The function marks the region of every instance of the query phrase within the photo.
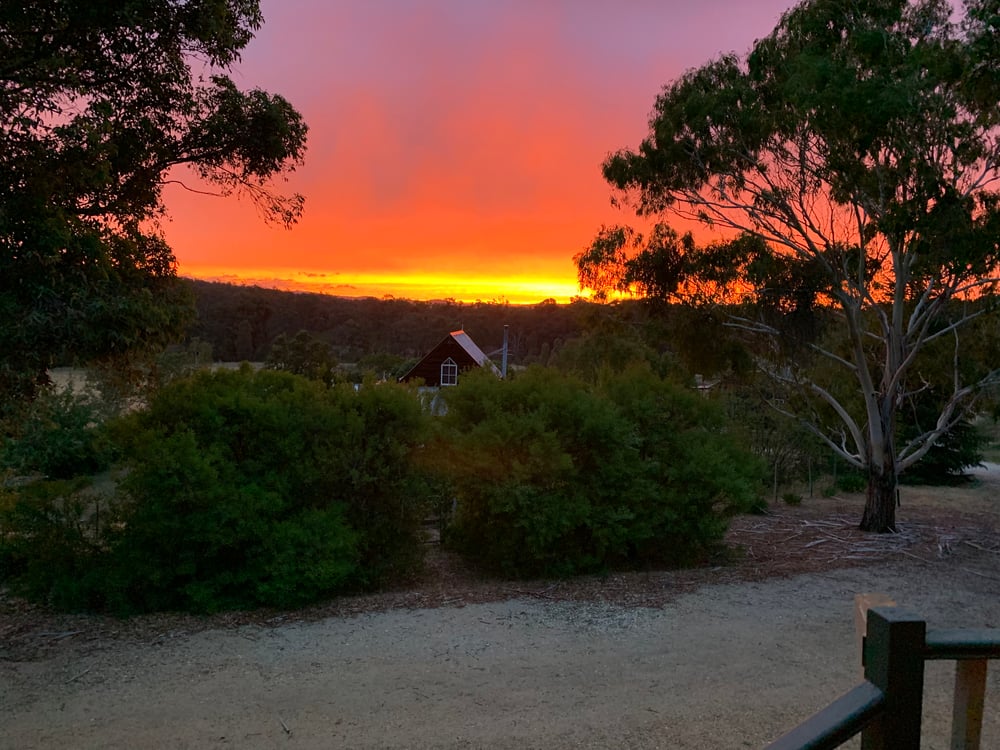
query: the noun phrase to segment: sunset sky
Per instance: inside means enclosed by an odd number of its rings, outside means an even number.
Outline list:
[[[608,152],[639,144],[657,92],[677,75],[728,51],[745,52],[754,40],[769,33],[792,0],[429,0],[261,0],[265,23],[232,75],[239,86],[283,94],[302,113],[311,130],[305,162],[284,188],[306,195],[305,216],[292,230],[264,225],[250,203],[198,195],[170,185],[165,195],[170,217],[163,227],[184,275],[336,294],[535,303],[550,296],[562,302],[579,293],[571,257],[587,245],[602,223],[627,222],[630,216],[612,209],[599,166]]]

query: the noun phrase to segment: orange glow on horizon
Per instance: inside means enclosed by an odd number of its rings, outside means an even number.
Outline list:
[[[589,245],[602,225],[636,223],[633,212],[613,206],[600,166],[611,150],[635,146],[644,135],[650,107],[662,85],[723,51],[742,49],[768,32],[791,0],[674,5],[633,0],[617,3],[546,2],[474,3],[452,0],[429,4],[338,1],[298,4],[266,0],[260,5],[266,21],[232,73],[240,88],[259,87],[287,98],[310,127],[303,165],[272,185],[280,193],[306,196],[304,215],[290,231],[267,224],[249,201],[214,197],[190,170],[176,169],[161,193],[167,212],[159,226],[185,277],[333,295],[535,304],[550,298],[563,304],[581,295],[572,259]]]
[[[181,276],[196,279],[298,292],[318,293],[346,297],[393,297],[423,301],[452,299],[458,302],[505,302],[517,305],[537,304],[547,299],[553,299],[558,303],[569,303],[574,297],[588,296],[574,283],[568,283],[563,279],[523,275],[498,277],[483,275],[460,275],[409,273],[396,275],[369,273],[332,273],[275,269],[239,269],[183,265],[178,269]]]

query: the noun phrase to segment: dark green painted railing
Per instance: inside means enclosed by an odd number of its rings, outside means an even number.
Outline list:
[[[925,660],[957,660],[951,750],[979,750],[987,660],[1000,658],[1000,630],[927,630],[925,622],[912,614],[890,607],[869,609],[863,652],[865,681],[770,745],[766,750],[832,750],[861,732],[863,750],[919,750]]]

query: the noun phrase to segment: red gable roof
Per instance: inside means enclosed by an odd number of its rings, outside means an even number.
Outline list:
[[[437,387],[441,385],[441,366],[449,357],[457,366],[459,372],[476,367],[489,367],[499,378],[500,372],[487,356],[463,330],[452,332],[436,346],[408,372],[399,378],[400,382],[422,379],[427,387]]]

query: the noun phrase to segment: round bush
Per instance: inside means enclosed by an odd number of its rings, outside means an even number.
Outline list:
[[[725,436],[721,420],[708,403],[641,368],[632,368],[593,387],[551,369],[533,368],[506,382],[488,376],[463,378],[463,384],[448,392],[448,407],[435,453],[439,467],[452,479],[458,503],[448,538],[462,552],[489,567],[515,575],[564,575],[626,565],[688,561],[722,538],[731,514],[750,505],[760,488],[759,465]]]
[[[293,607],[347,590],[368,588],[410,571],[420,561],[423,482],[410,467],[410,454],[421,439],[425,421],[415,397],[400,387],[368,385],[357,392],[350,386],[331,388],[288,373],[244,370],[200,374],[162,389],[145,410],[116,425],[126,455],[128,474],[122,485],[127,495],[116,530],[109,538],[109,605],[121,610],[138,611],[173,608],[198,611],[257,606]]]

